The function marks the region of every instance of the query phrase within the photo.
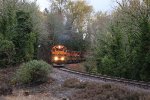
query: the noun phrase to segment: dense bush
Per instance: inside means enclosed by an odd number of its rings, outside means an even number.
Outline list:
[[[43,82],[47,81],[48,77],[48,73],[50,72],[51,68],[51,66],[45,62],[44,61],[40,61],[35,60],[31,61],[30,61],[26,63],[25,63],[22,65],[21,66],[18,70],[16,74],[16,77],[15,78],[17,82],[25,84],[30,84],[34,83]]]
[[[0,64],[1,66],[0,67],[5,67],[7,65],[11,64],[13,61],[13,56],[15,53],[15,47],[12,41],[4,40],[0,39]]]

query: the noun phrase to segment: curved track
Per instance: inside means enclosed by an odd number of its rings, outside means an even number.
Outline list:
[[[94,78],[108,82],[120,83],[123,84],[137,87],[145,89],[150,89],[150,83],[148,82],[140,81],[132,80],[121,78],[116,77],[112,77],[104,75],[98,75],[86,73],[73,70],[66,68],[60,68],[58,69],[69,73],[81,75],[81,76]]]

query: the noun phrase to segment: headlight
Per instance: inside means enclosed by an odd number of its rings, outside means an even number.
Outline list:
[[[56,55],[54,58],[55,61],[58,61],[58,57]]]
[[[61,61],[64,61],[65,59],[65,57],[61,57]]]

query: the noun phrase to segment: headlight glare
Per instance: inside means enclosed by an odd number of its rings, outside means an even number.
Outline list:
[[[64,61],[65,59],[65,57],[61,57],[61,61]]]
[[[55,61],[58,61],[58,57],[56,55],[54,58]]]

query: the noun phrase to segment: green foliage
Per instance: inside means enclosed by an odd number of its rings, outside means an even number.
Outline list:
[[[16,15],[15,12],[17,8],[15,7],[18,7],[14,5],[16,5],[16,1],[14,0],[4,0],[6,1],[1,1],[1,2],[3,5],[1,9],[2,9],[4,10],[1,10],[0,21],[0,33],[2,33],[5,39],[10,40],[12,40],[13,36],[14,38],[15,32],[16,18],[15,19]]]
[[[106,56],[105,56],[101,59],[102,67],[98,69],[102,71],[101,73],[103,74],[112,75],[113,74],[113,70],[112,67],[113,69],[115,65],[113,64],[115,64],[115,60],[110,57]]]
[[[26,41],[25,54],[25,59],[26,61],[31,60],[33,59],[34,53],[34,44],[36,41],[36,36],[35,35],[37,34],[33,33],[30,33],[29,36],[28,40]]]
[[[32,60],[34,61],[30,61],[26,63],[25,63],[22,65],[21,65],[16,74],[16,75],[15,79],[19,82],[25,84],[29,84],[34,83],[47,81],[49,72],[50,72],[51,68],[51,66],[45,62],[43,61]]]
[[[0,67],[6,67],[4,66],[9,65],[13,63],[13,57],[15,54],[15,47],[13,43],[11,42],[13,41],[4,40],[0,40],[0,64],[1,66]]]
[[[86,57],[87,55],[86,60],[87,61],[83,63],[86,71],[90,73],[97,73],[97,69],[96,64],[98,62],[96,62],[94,57],[93,54],[87,54]]]
[[[0,33],[0,41],[2,41],[4,37],[3,38],[3,34]]]
[[[9,59],[9,61],[14,63],[15,64],[20,63],[24,61],[28,61],[31,60],[37,56],[37,42],[38,34],[40,31],[40,20],[41,22],[39,15],[38,7],[36,4],[36,2],[31,2],[11,0],[4,0],[0,3],[4,5],[0,7],[0,9],[3,9],[0,12],[0,41],[4,41],[1,43],[3,43],[4,49],[9,48],[9,49],[12,48],[14,49],[13,50],[9,50],[9,53],[4,52],[7,50],[3,50],[3,52],[1,52],[1,60],[4,65],[6,65],[5,60],[6,62],[6,58],[10,58]],[[9,43],[5,41],[9,41],[11,43]],[[13,54],[13,57],[10,57],[12,54]],[[15,52],[17,52],[18,53],[13,53]],[[12,46],[13,43],[13,47]],[[2,50],[2,47],[1,48]],[[9,54],[9,57],[8,56]]]
[[[22,11],[18,11],[17,14],[17,34],[15,38],[14,39],[14,44],[17,45],[17,50],[16,48],[17,55],[16,53],[15,61],[18,62],[28,61],[32,59],[34,55],[34,45],[36,41],[36,34],[34,33],[32,33],[32,24],[30,18],[30,14],[27,12]]]
[[[95,37],[96,38],[94,42],[96,45],[92,47],[97,49],[94,49],[96,60],[97,58],[97,72],[102,73],[100,74],[114,75],[112,76],[122,77],[139,80],[150,81],[150,67],[149,69],[150,63],[150,47],[149,49],[150,43],[150,14],[148,10],[150,6],[145,0],[145,2],[138,0],[122,0],[121,4],[118,2],[119,6],[117,10],[116,10],[110,15],[109,16],[111,17],[111,21],[109,24],[110,19],[109,19],[107,14],[101,14],[98,13],[96,18],[93,22],[92,24],[92,28],[96,34]]]
[[[8,52],[13,51],[14,47],[14,44],[10,41],[6,40],[2,40],[0,43],[0,52]]]

